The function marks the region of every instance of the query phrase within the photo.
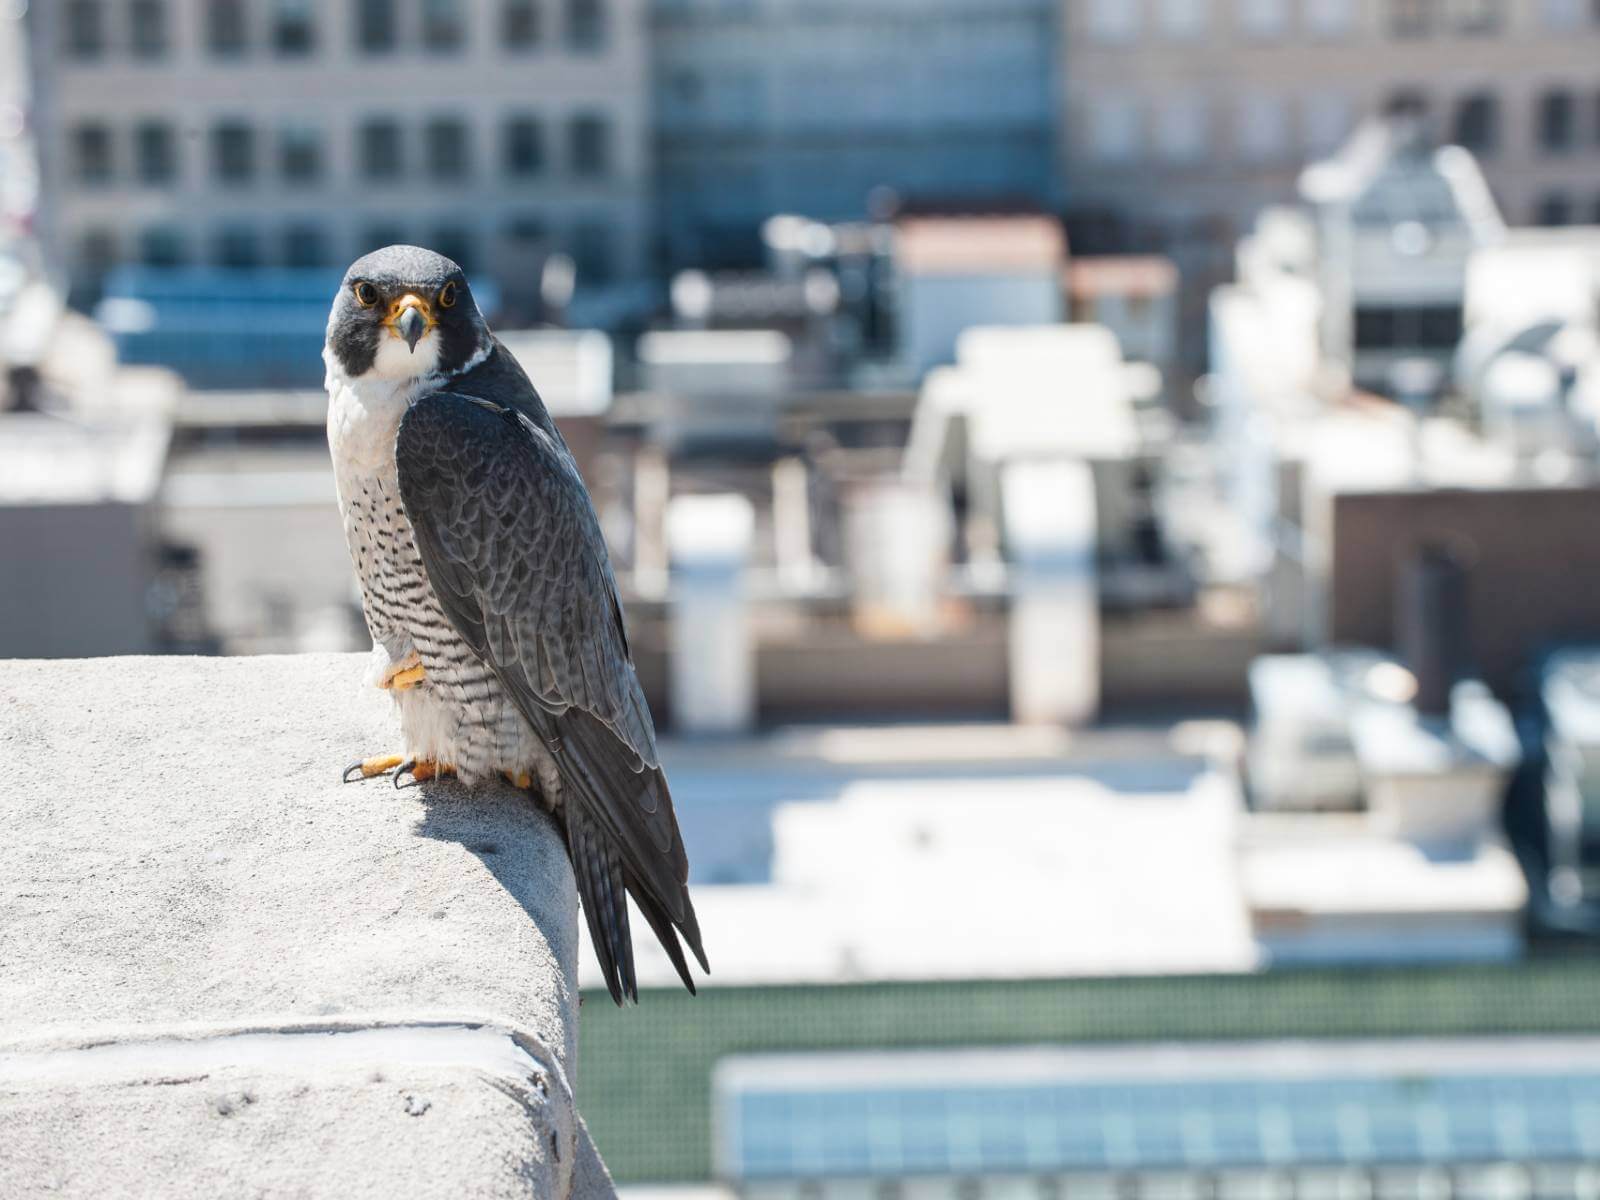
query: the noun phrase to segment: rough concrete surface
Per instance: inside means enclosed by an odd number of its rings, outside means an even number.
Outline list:
[[[400,747],[388,697],[362,684],[363,657],[328,655],[242,659],[136,658],[0,663],[0,818],[0,1195],[607,1196],[613,1190],[571,1102],[577,1014],[575,894],[560,832],[536,804],[508,787],[470,793],[450,781],[397,790],[384,778],[342,785],[339,772],[352,759]]]

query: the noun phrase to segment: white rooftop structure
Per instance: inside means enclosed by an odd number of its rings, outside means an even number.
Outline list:
[[[1364,124],[1337,154],[1306,169],[1301,179],[1301,193],[1317,212],[1322,302],[1321,333],[1323,352],[1362,386],[1389,391],[1392,371],[1409,359],[1446,360],[1460,338],[1467,263],[1475,249],[1499,241],[1505,228],[1475,158],[1459,146],[1434,147],[1422,123],[1393,117]]]
[[[656,330],[643,335],[636,346],[643,386],[648,390],[690,396],[726,396],[770,402],[779,395],[788,377],[793,348],[790,337],[780,332],[765,330]]]
[[[1201,742],[1221,743],[1224,729],[1127,727],[1074,732],[1059,727],[974,724],[796,728],[757,739],[712,742],[666,739],[662,751],[685,837],[695,848],[693,895],[707,943],[718,948],[709,987],[886,980],[1001,979],[1252,972],[1285,951],[1284,928],[1308,927],[1322,961],[1480,960],[1518,955],[1524,892],[1516,861],[1497,841],[1459,857],[1435,856],[1373,831],[1364,815],[1284,816],[1247,813],[1234,778],[1194,754]],[[672,986],[677,975],[654,943],[638,939],[640,985]]]
[[[557,418],[604,415],[610,408],[613,396],[613,356],[610,338],[599,330],[568,330],[551,329],[501,332],[497,336],[532,380],[551,415]]]
[[[165,461],[170,429],[163,422],[153,421],[122,426],[92,427],[52,415],[26,413],[0,415],[0,457],[7,465],[0,473],[0,505],[144,504],[154,495]]]
[[[931,370],[920,395],[905,455],[906,474],[918,479],[965,478],[970,461],[991,465],[1016,457],[1120,458],[1134,452],[1138,444],[1128,371],[1115,336],[1102,326],[1065,324],[1021,327],[974,327],[958,337],[956,365]]]
[[[771,884],[698,886],[693,895],[707,941],[719,948],[712,986],[842,981],[856,979],[1004,978],[1242,971],[1258,960],[1237,895],[1231,863],[1234,799],[1212,779],[1198,780],[1184,791],[1130,793],[1069,768],[1050,778],[949,780],[880,779],[849,782],[836,800],[781,804],[772,815],[774,848]],[[670,982],[674,970],[654,946],[637,945],[640,985]]]

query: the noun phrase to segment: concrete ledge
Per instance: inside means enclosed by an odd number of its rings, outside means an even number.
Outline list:
[[[0,1140],[0,1195],[109,1195],[159,1189],[163,1195],[612,1195],[611,1185],[571,1102],[577,1014],[575,894],[561,836],[550,817],[511,788],[469,794],[451,782],[397,791],[384,779],[341,785],[339,771],[351,759],[399,746],[387,698],[363,684],[361,655],[246,659],[130,659],[0,663],[0,750],[8,767],[0,792],[7,834],[0,842]]]

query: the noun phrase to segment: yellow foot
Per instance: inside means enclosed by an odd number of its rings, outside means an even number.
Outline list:
[[[425,675],[419,654],[413,651],[398,663],[393,664],[385,673],[378,684],[381,689],[407,690],[424,681]]]
[[[503,771],[503,775],[512,786],[524,790],[532,787],[532,778],[530,773],[526,772],[515,773],[510,771]]]
[[[363,779],[382,774],[399,766],[406,761],[404,756],[399,754],[387,754],[370,757],[353,763],[343,771],[343,782],[350,782],[356,779]]]
[[[454,772],[453,765],[409,759],[399,754],[387,754],[371,757],[352,764],[343,772],[343,782],[369,778],[394,770],[394,783],[397,788],[404,786],[402,780],[409,776],[413,782],[425,782]]]

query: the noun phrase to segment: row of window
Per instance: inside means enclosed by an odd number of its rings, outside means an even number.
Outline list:
[[[1548,88],[1535,99],[1532,134],[1534,143],[1545,155],[1556,156],[1574,153],[1587,138],[1600,145],[1600,91],[1585,98],[1567,87]],[[1198,161],[1213,155],[1208,105],[1204,96],[1179,96],[1155,112],[1151,133],[1155,155],[1171,161]],[[1291,103],[1281,97],[1243,95],[1234,104],[1234,145],[1247,158],[1266,161],[1291,153]],[[1090,115],[1088,130],[1090,153],[1104,161],[1131,161],[1139,155],[1144,135],[1142,115],[1136,98],[1099,96]],[[1490,91],[1468,93],[1455,101],[1440,132],[1446,139],[1484,156],[1493,156],[1503,141],[1501,100]],[[1354,107],[1348,95],[1308,93],[1300,98],[1303,151],[1324,155],[1337,147],[1353,125]],[[1404,89],[1392,93],[1383,106],[1385,113],[1431,117],[1429,98],[1419,91]],[[1587,106],[1594,118],[1588,134],[1580,128],[1580,110]]]
[[[1600,195],[1595,196],[1591,204],[1585,209],[1580,202],[1568,193],[1560,191],[1550,191],[1542,195],[1537,202],[1533,218],[1537,225],[1555,227],[1581,223],[1600,225]]]
[[[1170,40],[1188,41],[1204,38],[1215,23],[1225,19],[1222,9],[1231,9],[1232,27],[1247,37],[1262,40],[1286,37],[1297,29],[1312,38],[1343,38],[1353,33],[1361,6],[1358,0],[1146,0],[1155,33]],[[1494,35],[1504,29],[1510,9],[1508,0],[1380,0],[1380,27],[1398,39],[1457,34],[1472,36]],[[1087,29],[1090,39],[1103,44],[1125,44],[1138,40],[1145,32],[1146,13],[1138,0],[1088,0]],[[1589,25],[1600,26],[1600,0],[1537,0],[1543,27],[1554,32],[1569,32]]]
[[[329,25],[342,20],[357,51],[374,55],[393,53],[411,44],[437,54],[461,51],[469,40],[469,4],[464,0],[349,0],[342,18],[337,5],[306,0],[272,0],[264,9],[245,0],[204,0],[203,45],[215,57],[232,59],[267,50],[283,58],[311,56],[329,35]],[[171,51],[172,35],[168,0],[67,0],[63,8],[62,51],[69,59],[98,60],[122,45],[137,59],[161,59]],[[513,51],[529,51],[547,40],[545,4],[561,3],[565,46],[589,53],[605,47],[608,19],[603,0],[497,0],[491,33],[500,47]]]
[[[438,182],[458,183],[468,181],[475,171],[473,128],[460,117],[440,116],[424,121],[413,136],[394,118],[379,117],[366,120],[356,129],[355,162],[361,177],[374,181],[396,181],[420,171]],[[213,125],[206,140],[212,178],[226,186],[246,186],[272,173],[289,185],[312,186],[325,175],[327,155],[323,131],[311,124],[286,125],[277,130],[274,140],[244,121],[224,120]],[[79,184],[92,187],[109,185],[124,174],[141,185],[160,187],[174,183],[181,173],[179,128],[171,121],[151,120],[137,123],[131,128],[131,163],[120,164],[115,128],[104,121],[79,122],[69,133],[71,173]],[[511,114],[502,119],[498,132],[498,169],[506,178],[525,179],[542,176],[551,169],[545,121],[528,114]],[[579,113],[565,123],[565,163],[572,176],[582,179],[604,179],[612,169],[611,124],[601,113]]]
[[[1161,160],[1179,163],[1213,162],[1218,157],[1217,136],[1207,98],[1199,95],[1177,96],[1155,110],[1148,124],[1138,97],[1106,95],[1097,97],[1088,112],[1086,139],[1089,156],[1107,163],[1135,163],[1148,152]],[[1301,143],[1296,146],[1292,130],[1296,106],[1282,97],[1246,93],[1236,96],[1231,104],[1231,142],[1238,155],[1247,161],[1274,162],[1291,156],[1324,155],[1336,149],[1349,134],[1355,119],[1355,107],[1349,95],[1335,92],[1310,92],[1298,98]]]
[[[324,226],[313,220],[292,222],[272,230],[245,223],[226,224],[204,237],[192,238],[183,227],[169,224],[151,225],[124,246],[111,229],[93,228],[82,234],[78,246],[78,265],[89,274],[99,274],[124,261],[159,267],[207,265],[231,269],[254,269],[271,266],[298,268],[334,268],[380,246],[418,241],[453,259],[469,272],[483,266],[482,248],[540,252],[559,246],[572,255],[585,282],[602,283],[615,279],[616,230],[602,221],[581,221],[561,236],[536,215],[510,218],[496,234],[486,238],[469,226],[446,221],[427,228],[409,229],[397,222],[376,221],[348,246],[343,257]]]
[[[1564,88],[1551,88],[1537,96],[1533,116],[1533,138],[1540,150],[1549,155],[1569,154],[1580,147],[1579,112],[1583,102],[1575,91]],[[1500,101],[1492,92],[1483,91],[1466,95],[1456,101],[1446,133],[1449,140],[1484,156],[1494,155],[1502,140],[1502,122]],[[1406,91],[1392,97],[1386,109],[1393,112],[1407,112],[1424,117],[1428,115],[1428,101],[1421,93]],[[1595,116],[1593,131],[1595,141],[1600,142],[1600,93],[1596,93],[1587,102]]]

